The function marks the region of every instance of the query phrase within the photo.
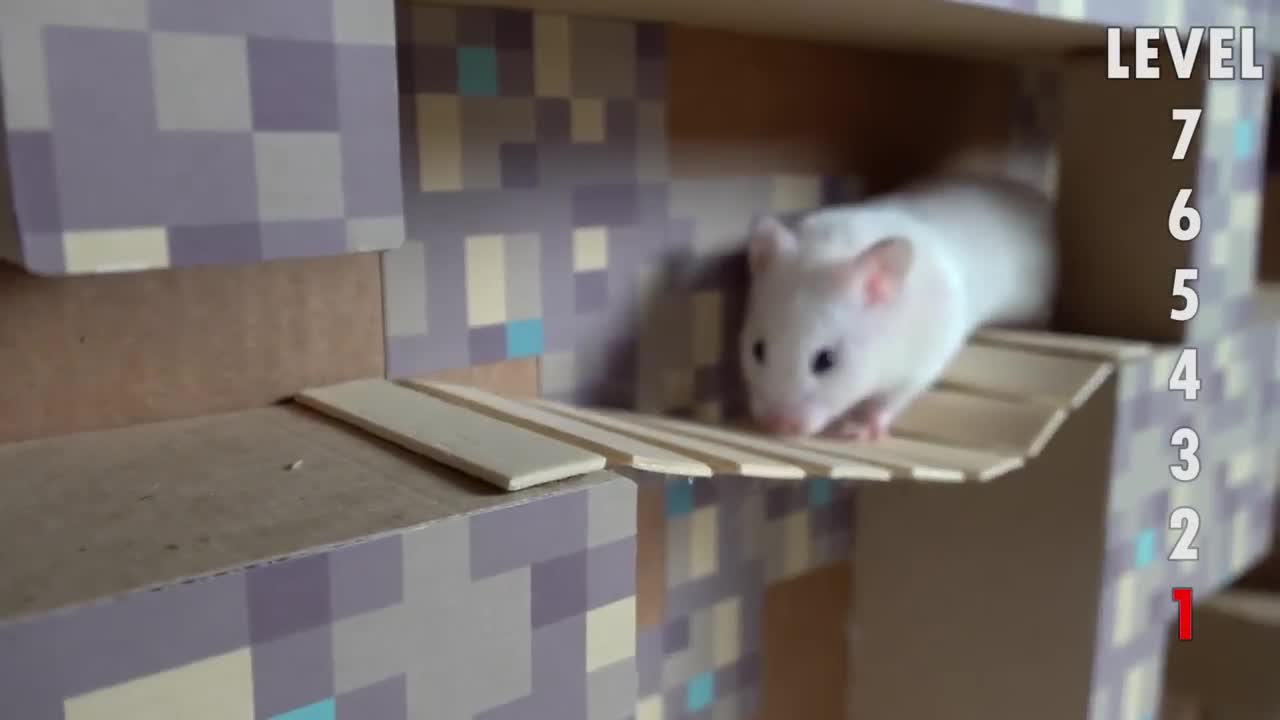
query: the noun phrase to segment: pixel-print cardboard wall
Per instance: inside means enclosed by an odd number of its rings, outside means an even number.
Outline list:
[[[102,3],[22,0],[0,6],[0,58],[8,187],[14,202],[0,237],[0,256],[43,275],[70,275],[319,256],[397,248],[405,237],[398,171],[393,0],[354,0],[206,3],[201,0],[114,0]]]
[[[853,194],[843,180],[814,177],[672,178],[666,176],[662,98],[663,26],[489,10],[431,8],[400,18],[402,113],[405,203],[411,242],[385,256],[388,366],[394,378],[501,359],[540,357],[544,392],[553,396],[719,414],[732,391],[732,318],[740,311],[741,267],[720,255],[740,239],[743,218],[755,212],[799,210]],[[510,713],[599,718],[744,717],[756,706],[760,675],[784,659],[760,655],[760,599],[766,586],[845,558],[850,537],[851,493],[822,480],[799,486],[637,477],[642,487],[660,485],[664,502],[664,615],[627,644],[629,597],[638,589],[605,569],[624,568],[635,510],[631,484],[612,478],[609,520],[621,534],[595,549],[590,529],[599,505],[574,513],[541,496],[492,511],[493,527],[519,534],[521,551],[556,550],[503,566],[505,607],[484,607],[514,623],[499,644],[476,634],[451,636],[501,668],[494,692],[459,679],[445,695],[459,717],[501,718]],[[440,593],[467,585],[456,554],[425,560],[410,535],[453,528],[423,547],[475,545],[475,516],[352,546],[362,573],[379,567],[386,577],[350,580],[335,559],[342,549],[212,578],[3,628],[21,649],[96,641],[95,632],[143,627],[102,608],[173,601],[176,614],[198,611],[218,582],[227,593],[228,644],[164,656],[144,638],[125,643],[148,662],[85,673],[50,662],[59,684],[17,683],[37,713],[102,713],[152,692],[174,703],[199,703],[189,686],[226,690],[244,717],[416,717],[422,701],[435,702],[430,678],[410,669],[444,658],[422,650],[404,630],[436,606],[484,606],[488,591],[451,601]],[[1159,524],[1176,496],[1159,481],[1167,426],[1179,410],[1159,384],[1170,363],[1167,351],[1125,368],[1110,389],[1093,400],[1090,431],[1116,430],[1087,449],[1100,484],[1055,486],[1095,513],[1072,544],[1048,543],[1069,558],[1087,580],[1064,627],[1085,644],[1071,678],[1054,713],[1091,707],[1090,718],[1143,718],[1154,710],[1163,627],[1144,612],[1163,595]],[[858,550],[868,561],[855,591],[904,608],[938,595],[902,585],[936,578],[927,551],[903,574],[902,559],[924,547],[935,561],[967,557],[970,571],[992,569],[1006,546],[1046,547],[1040,527],[1028,530],[1027,518],[1061,511],[1032,490],[1055,482],[1033,469],[994,490],[929,488],[897,509],[877,501],[861,504]],[[1259,440],[1275,433],[1275,327],[1227,323],[1241,332],[1215,344],[1203,402],[1193,409],[1221,428],[1229,418],[1237,429],[1204,460],[1222,480],[1191,488],[1204,495],[1207,562],[1196,588],[1215,588],[1256,557],[1270,521],[1255,510],[1271,502]],[[947,656],[947,628],[929,624],[926,654],[898,655],[931,608],[905,619],[873,603],[859,607],[864,665],[899,674],[878,686],[873,672],[855,684],[854,702],[875,703],[894,688],[934,700],[948,692],[947,672],[1006,670],[1008,640],[992,634],[962,648],[968,658]],[[940,540],[952,554],[938,554],[919,512],[934,499],[955,510],[955,491],[975,512]],[[1044,560],[1022,565],[1021,585],[973,571],[952,588],[955,596],[990,596],[993,585],[1034,590]],[[400,596],[359,609],[357,618],[337,617],[348,593],[398,585]],[[284,604],[327,596],[330,612],[269,629]],[[991,695],[957,707],[976,717],[1025,696],[993,685]],[[562,659],[567,672],[552,674],[546,663],[513,669],[499,661],[527,657],[519,640],[528,626],[529,654]],[[427,567],[456,580],[411,593],[409,575]],[[1029,500],[1026,514],[998,516],[998,494]],[[585,525],[587,540],[560,543],[546,528]],[[650,288],[679,290],[657,308],[644,301]],[[1249,244],[1247,200],[1232,241]],[[565,596],[548,590],[552,578],[579,577]],[[990,665],[973,663],[975,646],[996,654]],[[592,642],[592,615],[606,609],[593,626],[612,639]],[[646,320],[657,316],[662,334],[646,335]],[[541,518],[530,524],[505,514],[518,510]],[[475,590],[477,554],[469,552],[471,588]],[[276,589],[287,601],[253,603]],[[951,667],[933,667],[922,659],[956,661]],[[1034,618],[1022,638],[1038,641]],[[1220,151],[1224,125],[1211,130]],[[972,531],[986,512],[985,534]],[[925,530],[904,539],[903,527]]]

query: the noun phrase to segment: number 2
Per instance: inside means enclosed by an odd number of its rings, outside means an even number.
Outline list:
[[[1198,548],[1191,545],[1198,534],[1200,519],[1197,511],[1189,507],[1178,507],[1171,513],[1169,521],[1169,529],[1182,531],[1170,554],[1168,559],[1172,561],[1193,561],[1198,560]]]
[[[1201,382],[1198,377],[1197,360],[1197,348],[1184,348],[1178,358],[1168,383],[1168,389],[1172,391],[1182,391],[1185,400],[1194,401],[1197,397],[1201,386]]]

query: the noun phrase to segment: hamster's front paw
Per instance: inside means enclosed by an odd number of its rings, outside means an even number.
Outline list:
[[[885,429],[882,424],[873,420],[869,421],[855,420],[841,420],[834,424],[824,435],[829,438],[862,441],[872,441],[877,440],[886,434]]]

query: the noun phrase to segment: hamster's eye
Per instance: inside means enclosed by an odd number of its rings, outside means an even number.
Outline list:
[[[830,349],[824,348],[816,353],[813,357],[811,365],[812,372],[816,375],[820,375],[826,373],[834,367],[836,363],[836,357],[834,352]]]
[[[752,352],[757,363],[763,365],[765,361],[765,343],[761,340],[756,340],[752,347]]]

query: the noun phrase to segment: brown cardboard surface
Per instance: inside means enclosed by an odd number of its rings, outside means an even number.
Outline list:
[[[1194,699],[1205,708],[1209,716],[1245,720],[1275,718],[1280,711],[1280,691],[1275,682],[1276,667],[1280,664],[1280,594],[1261,591],[1232,589],[1197,604],[1193,613],[1193,640],[1187,641],[1169,640],[1166,682],[1171,691]]]
[[[845,174],[853,171],[885,183],[892,183],[924,170],[944,152],[970,140],[1003,140],[1009,132],[1008,112],[1015,88],[1013,71],[1002,65],[927,57],[673,25],[669,33],[669,137],[671,170],[678,178],[738,174],[812,173]],[[905,85],[915,88],[910,94],[900,92]]]
[[[0,446],[0,596],[0,619],[87,601],[413,525],[594,482],[588,478],[549,485],[514,496],[299,407],[283,406]]]
[[[1171,201],[1182,187],[1195,187],[1201,131],[1194,136],[1185,162],[1170,162],[1170,154],[1180,134],[1180,123],[1170,122],[1170,107],[1202,107],[1205,84],[1204,78],[1181,80],[1166,69],[1160,80],[1143,81],[1140,93],[1134,85],[1107,79],[1105,54],[1084,54],[1071,57],[1063,74],[1063,118],[1059,141],[1059,192],[1060,282],[1054,328],[1064,331],[1158,342],[1178,342],[1188,331],[1188,324],[1170,319],[1171,281],[1176,268],[1192,266],[1191,244],[1174,241],[1167,230]]]
[[[1260,232],[1260,248],[1258,272],[1260,279],[1273,282],[1280,282],[1280,174],[1271,173],[1265,179]],[[1280,138],[1272,138],[1269,142],[1280,142]]]
[[[842,720],[846,717],[848,682],[848,625],[850,614],[852,571],[849,563],[842,563],[773,585],[766,591],[763,608],[761,667],[762,676],[759,720]]]
[[[946,707],[948,720],[989,720],[997,707],[999,717],[1074,720],[1086,717],[1094,649],[1094,615],[1077,609],[1096,606],[1102,576],[1100,562],[1061,563],[1052,573],[1034,572],[1049,557],[1102,558],[1107,486],[1117,384],[1113,377],[1065,423],[1043,454],[1012,474],[981,486],[961,487],[906,483],[868,485],[860,491],[856,506],[854,560],[859,579],[853,591],[858,630],[852,672],[856,679],[851,718],[935,718]],[[1037,529],[1052,526],[1071,531],[1042,532]]]
[[[0,265],[0,443],[255,407],[285,399],[304,387],[384,374],[379,260],[375,254],[353,256],[79,278],[53,279],[27,275],[13,267]]]

